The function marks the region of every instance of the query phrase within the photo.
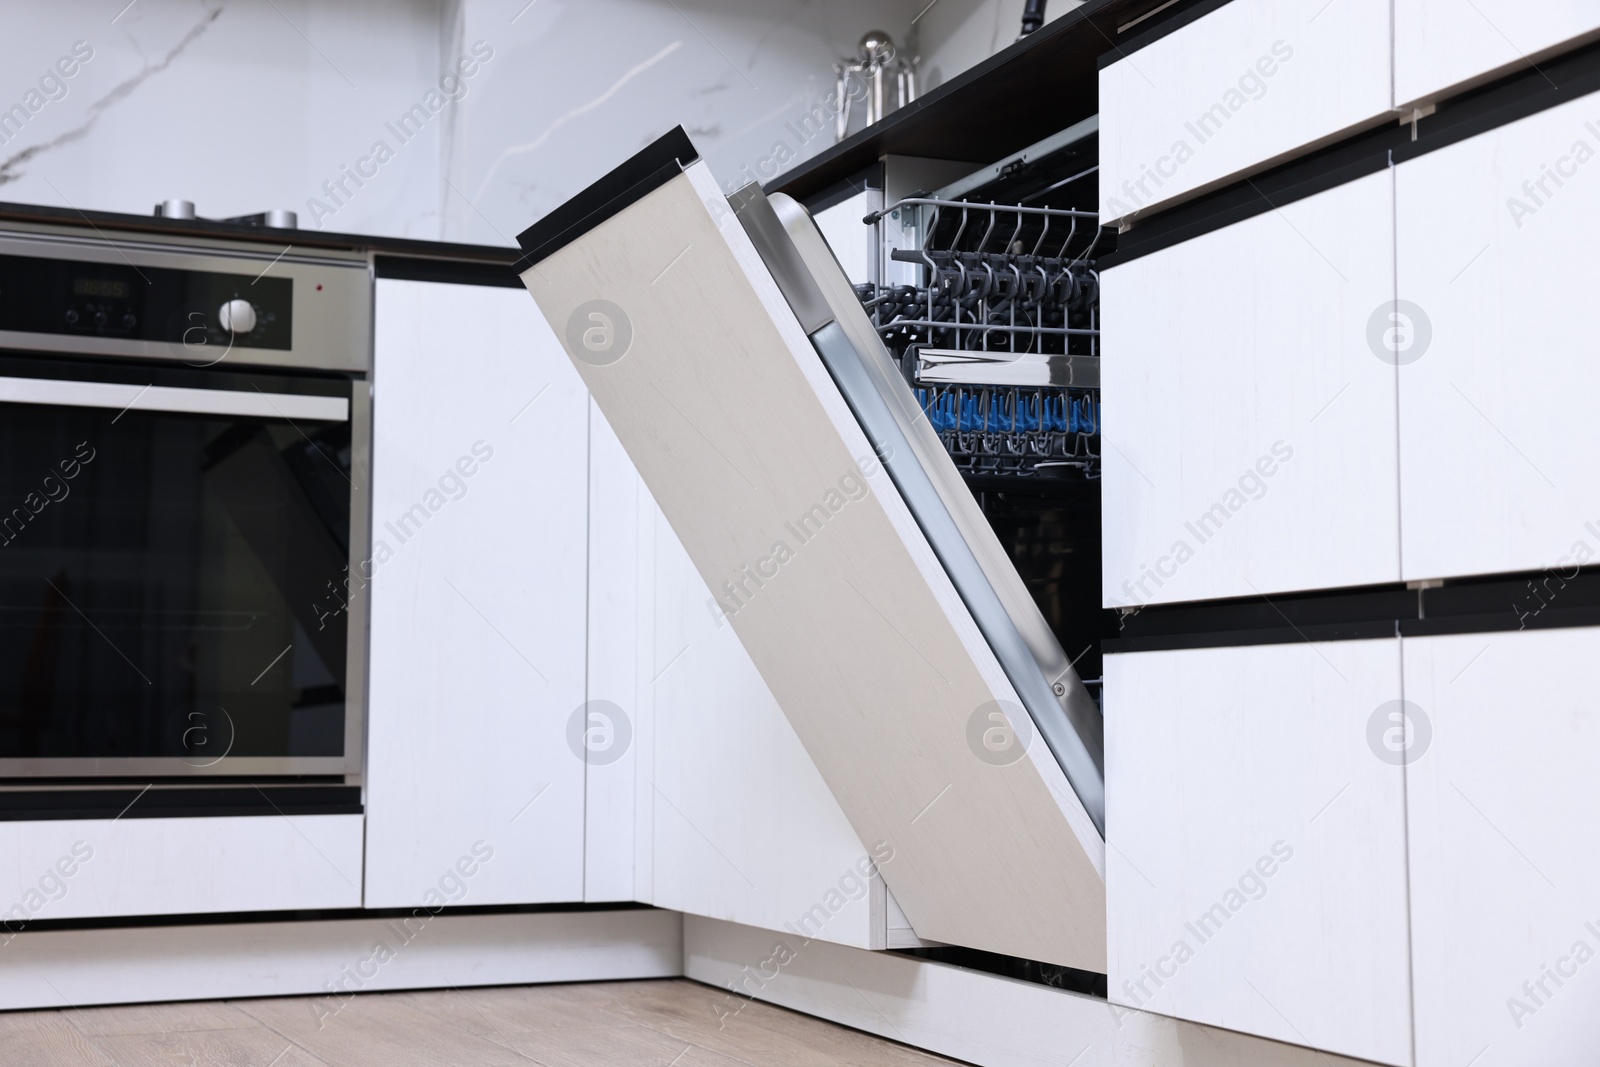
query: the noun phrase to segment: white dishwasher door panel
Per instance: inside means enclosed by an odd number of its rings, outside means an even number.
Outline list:
[[[1046,745],[1034,742],[1004,764],[984,757],[985,709],[1017,708],[1017,694],[908,509],[759,253],[703,163],[669,162],[647,190],[613,201],[563,206],[567,228],[522,275],[587,385],[866,849],[894,854],[879,869],[919,932],[933,939],[1096,970],[1105,966],[1103,841]]]

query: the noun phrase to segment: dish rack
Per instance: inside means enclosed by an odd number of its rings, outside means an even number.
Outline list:
[[[916,393],[931,424],[960,468],[974,474],[1099,477],[1100,465],[1098,278],[1093,257],[1101,232],[1094,212],[912,196],[867,216],[865,223],[878,225],[885,250],[884,283],[857,285],[856,292]]]

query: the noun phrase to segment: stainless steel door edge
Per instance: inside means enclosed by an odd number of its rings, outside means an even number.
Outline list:
[[[1103,754],[1097,749],[1091,750],[1074,725],[1020,631],[943,502],[928,471],[916,459],[910,440],[867,374],[862,359],[838,322],[831,322],[809,336],[869,438],[883,446],[883,464],[1022,701],[1025,710],[1103,837],[1104,831]],[[1082,688],[1075,675],[1070,680]]]
[[[756,186],[746,186],[729,200],[869,439],[884,445],[884,464],[1023,703],[1027,713],[1103,838],[1105,832],[1103,734],[1101,715],[904,382],[895,369],[845,276],[807,211],[781,193],[769,201]]]

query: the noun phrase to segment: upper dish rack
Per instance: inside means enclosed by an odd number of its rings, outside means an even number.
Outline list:
[[[887,248],[885,283],[856,286],[857,292],[958,466],[973,472],[1030,475],[1076,470],[1086,477],[1097,478],[1100,464],[1098,277],[1093,258],[1102,231],[1093,212],[912,196],[866,217],[868,225],[896,219],[909,247]]]

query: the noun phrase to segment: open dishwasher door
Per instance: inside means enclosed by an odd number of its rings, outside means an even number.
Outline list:
[[[715,598],[709,607],[734,629],[864,844],[894,858],[879,868],[915,929],[924,938],[1104,973],[1106,969],[1102,754],[1099,714],[855,299],[848,281],[805,212],[786,198],[769,201],[754,185],[726,198],[680,129],[650,146],[522,234],[524,279]]]

